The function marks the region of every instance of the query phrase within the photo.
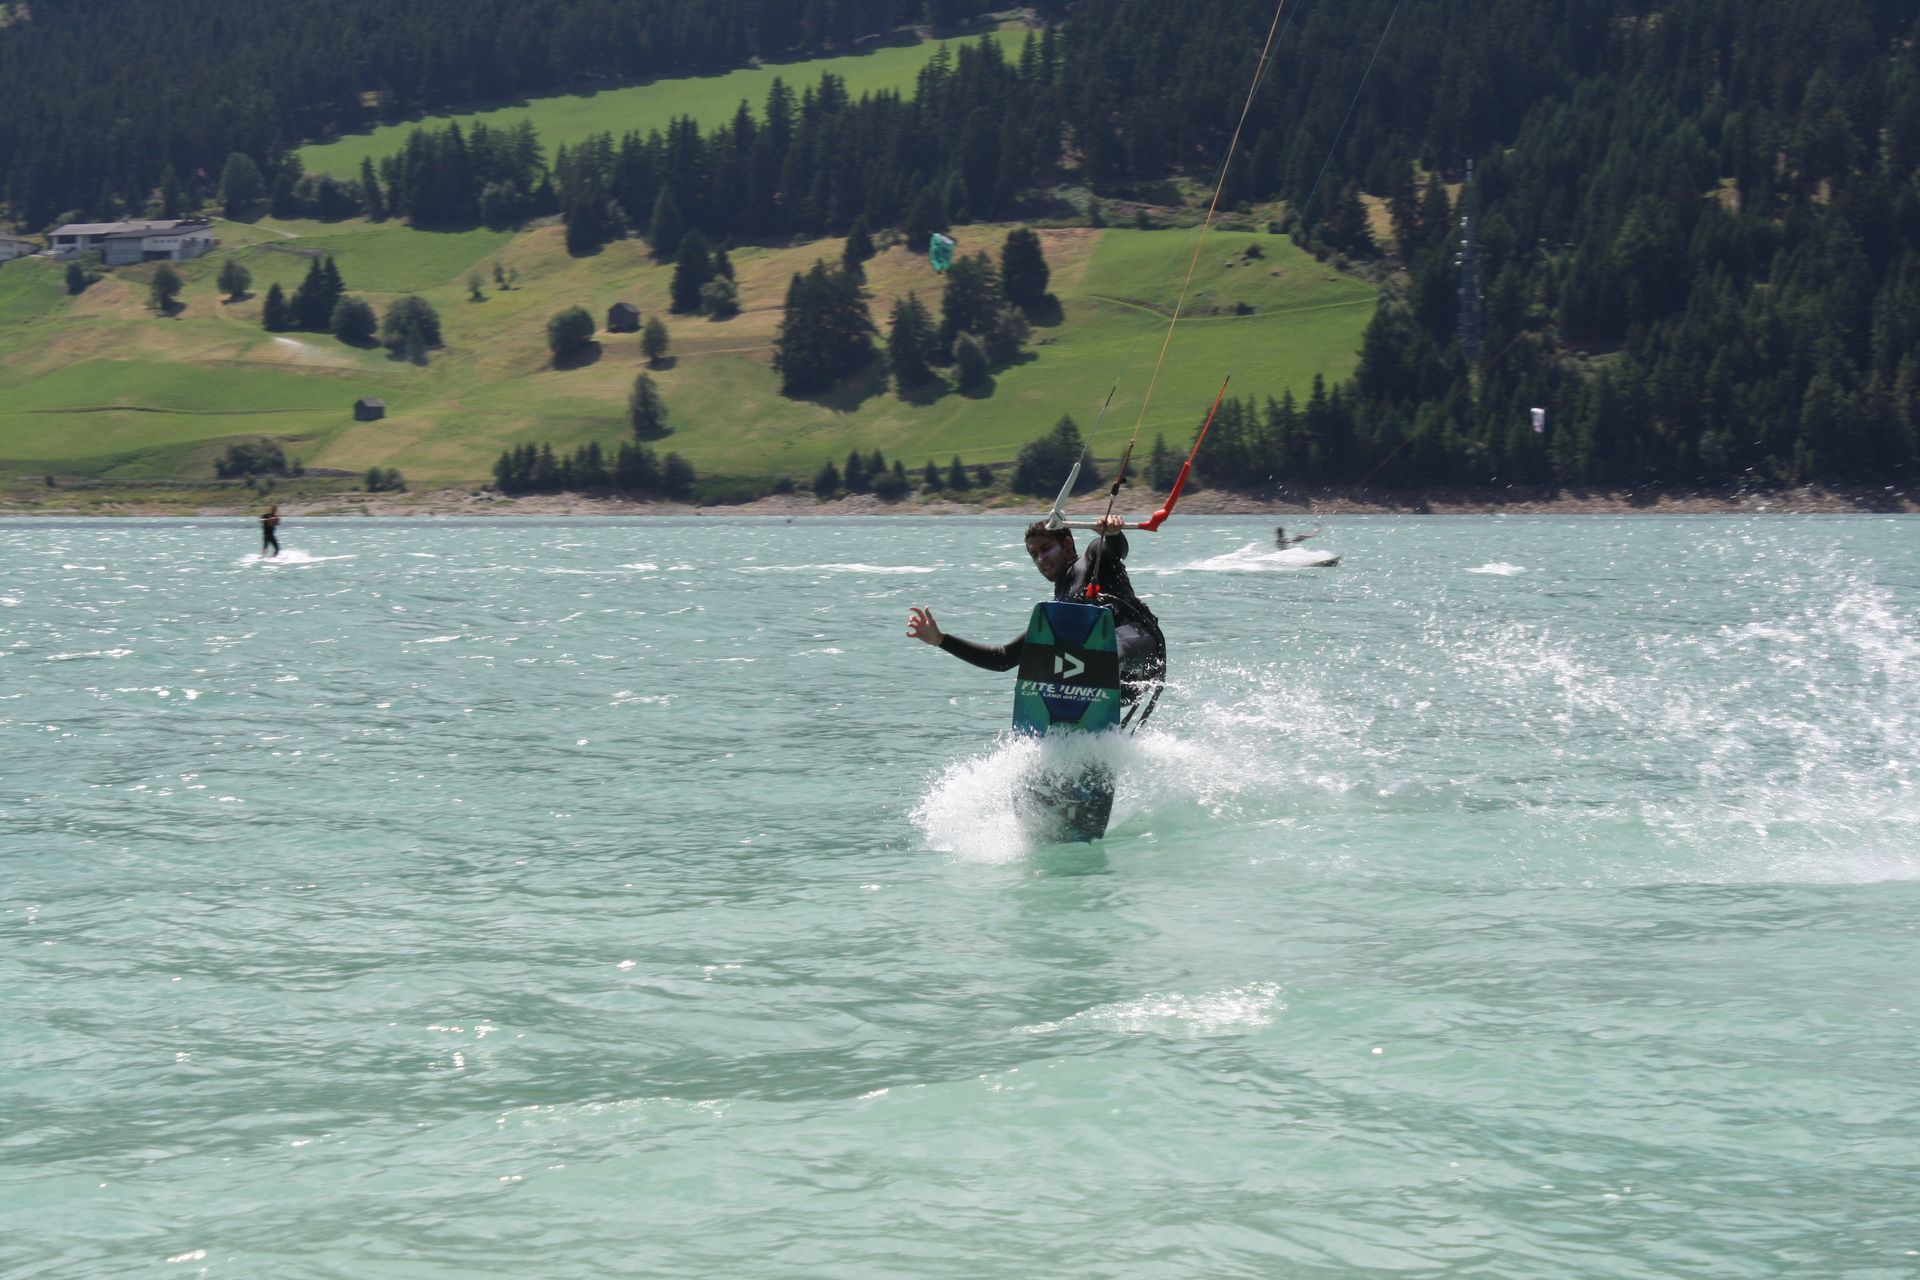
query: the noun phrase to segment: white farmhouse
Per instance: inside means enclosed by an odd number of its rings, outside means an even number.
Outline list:
[[[205,255],[218,245],[210,222],[200,219],[179,219],[99,223],[65,224],[51,233],[52,257],[71,258],[98,249],[106,266],[112,266],[159,260],[185,260]]]

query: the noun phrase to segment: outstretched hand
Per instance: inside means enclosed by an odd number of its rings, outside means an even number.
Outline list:
[[[1094,531],[1101,536],[1109,536],[1121,532],[1125,527],[1125,522],[1123,518],[1116,516],[1104,516],[1094,524]]]
[[[916,605],[911,607],[906,635],[936,647],[940,645],[944,637],[930,610]]]

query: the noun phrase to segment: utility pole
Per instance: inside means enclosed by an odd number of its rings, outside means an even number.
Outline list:
[[[1460,272],[1458,289],[1459,303],[1458,332],[1462,351],[1470,365],[1478,365],[1483,345],[1482,299],[1474,224],[1477,216],[1477,207],[1473,159],[1468,159],[1466,180],[1461,193],[1459,222],[1461,233],[1456,264]]]

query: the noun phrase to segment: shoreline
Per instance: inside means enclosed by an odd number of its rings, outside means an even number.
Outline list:
[[[1188,490],[1175,510],[1178,515],[1249,515],[1307,517],[1322,515],[1721,515],[1910,514],[1920,512],[1920,499],[1893,485],[1844,490],[1810,487],[1739,491],[1550,490],[1516,487],[1499,490],[1442,489],[1360,496],[1333,490],[1274,500],[1219,490]],[[996,515],[1037,519],[1050,505],[1041,499],[964,502],[937,496],[886,502],[866,493],[820,502],[805,494],[770,495],[747,503],[709,506],[558,494],[510,498],[488,490],[444,489],[398,494],[359,494],[277,500],[283,517],[307,519],[378,517],[760,517],[787,518],[864,516],[893,517]],[[164,517],[195,518],[255,516],[276,498],[264,494],[243,503],[170,503],[132,499],[94,504],[0,503],[0,517]],[[1150,513],[1164,498],[1140,496],[1136,489],[1119,506],[1131,519]],[[1077,516],[1103,503],[1101,491],[1080,495],[1072,505]]]

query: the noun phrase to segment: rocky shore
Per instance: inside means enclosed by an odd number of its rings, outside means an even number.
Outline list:
[[[199,505],[187,511],[176,504],[144,504],[136,498],[102,505],[68,505],[52,492],[46,502],[0,504],[0,514],[16,516],[141,516],[208,517],[252,515],[276,499],[287,518],[379,516],[384,517],[800,517],[981,515],[1038,516],[1048,509],[1045,501],[999,499],[985,504],[924,496],[890,504],[866,493],[821,502],[806,494],[773,495],[745,504],[706,506],[667,502],[641,502],[567,494],[508,497],[489,490],[446,489],[403,493],[332,495],[316,498],[257,498],[245,503]],[[1526,515],[1827,514],[1906,513],[1920,511],[1920,497],[1894,486],[1839,490],[1819,488],[1714,491],[1552,490],[1519,486],[1497,489],[1352,494],[1333,490],[1273,500],[1216,490],[1190,490],[1180,500],[1179,513],[1308,517],[1318,514]],[[1120,509],[1133,518],[1148,514],[1162,499],[1155,496],[1124,498]],[[1076,499],[1072,509],[1084,513],[1104,505],[1103,496],[1091,494]]]

